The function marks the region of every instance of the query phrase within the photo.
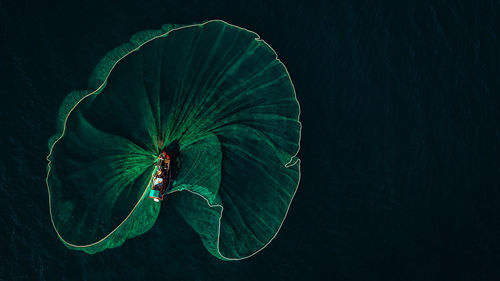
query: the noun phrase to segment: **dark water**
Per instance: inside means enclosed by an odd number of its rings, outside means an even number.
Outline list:
[[[500,280],[500,82],[499,1],[419,1],[415,4],[333,1],[256,1],[252,3],[199,1],[147,1],[104,3],[100,1],[60,2],[0,0],[0,280]],[[257,32],[276,50],[292,76],[302,108],[303,135],[300,156],[303,162],[302,181],[281,232],[265,250],[243,262],[222,262],[208,254],[195,233],[166,206],[152,231],[124,243],[122,247],[94,255],[67,250],[57,238],[50,224],[45,178],[46,172],[47,139],[53,132],[57,110],[68,91],[86,88],[86,80],[101,57],[109,50],[127,41],[134,32],[157,28],[165,23],[191,23],[218,18]]]

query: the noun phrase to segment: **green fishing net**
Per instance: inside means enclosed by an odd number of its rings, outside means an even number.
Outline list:
[[[209,252],[220,259],[230,260],[248,257],[265,247],[279,231],[298,185],[300,173],[297,155],[300,140],[299,105],[287,70],[277,58],[273,49],[252,32],[217,20],[201,24],[185,25],[165,25],[159,30],[141,32],[133,36],[130,42],[109,52],[98,65],[89,82],[89,91],[76,91],[69,94],[61,107],[57,124],[58,133],[48,141],[50,148],[47,181],[51,220],[59,238],[67,247],[93,253],[119,246],[126,240],[148,231],[158,218],[161,204],[170,204],[200,236],[202,242]],[[156,169],[154,165],[158,155],[173,146],[177,152],[172,170],[172,184],[164,202],[154,202],[148,195]]]

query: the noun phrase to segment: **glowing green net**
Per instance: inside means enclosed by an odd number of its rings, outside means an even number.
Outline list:
[[[203,24],[181,26],[167,25],[160,30],[140,32],[130,42],[110,52],[97,67],[90,81],[90,91],[75,91],[65,99],[59,113],[58,132],[49,142],[50,149],[47,181],[51,219],[59,238],[70,248],[93,253],[121,245],[125,240],[150,230],[158,216],[161,204],[149,199],[148,193],[155,170],[154,162],[161,151],[176,144],[178,156],[174,159],[172,188],[162,204],[170,204],[200,236],[205,247],[215,256],[222,259],[238,259],[248,257],[266,246],[277,233],[285,217],[299,182],[299,161],[295,156],[299,148],[300,130],[298,102],[288,73],[272,49],[253,32],[219,21],[210,21]]]

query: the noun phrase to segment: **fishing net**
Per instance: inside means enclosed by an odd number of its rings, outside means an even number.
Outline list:
[[[61,107],[57,124],[58,133],[48,141],[50,149],[47,182],[51,219],[58,236],[67,247],[92,253],[119,246],[126,240],[148,231],[158,218],[161,204],[170,204],[197,233],[210,253],[219,258],[228,260],[248,257],[266,246],[279,231],[299,182],[299,161],[296,157],[300,138],[299,107],[288,72],[273,50],[253,32],[216,20],[194,25],[167,25],[158,30],[141,32],[133,36],[130,42],[109,52],[97,66],[89,82],[90,91],[76,91],[69,94]],[[154,165],[157,157],[165,149],[173,154],[172,184],[164,201],[155,203],[148,195],[156,169]]]

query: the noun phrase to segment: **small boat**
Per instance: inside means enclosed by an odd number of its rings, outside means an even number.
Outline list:
[[[157,170],[153,179],[153,183],[149,194],[149,198],[153,198],[155,202],[160,202],[165,198],[166,192],[170,184],[170,177],[171,173],[170,164],[170,157],[163,151],[158,157],[158,163],[156,164]]]

